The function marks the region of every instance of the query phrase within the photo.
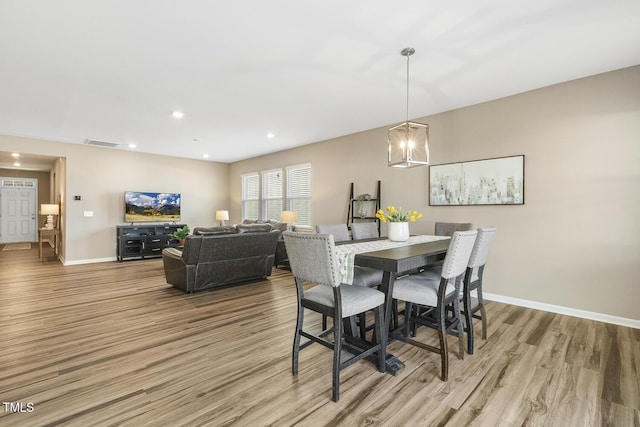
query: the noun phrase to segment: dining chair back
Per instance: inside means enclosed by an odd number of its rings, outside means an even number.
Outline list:
[[[435,222],[434,234],[440,236],[452,236],[455,231],[467,231],[473,229],[473,223],[462,223],[440,222]]]
[[[351,226],[352,238],[355,240],[374,238],[379,237],[378,227],[376,222],[354,222]]]
[[[438,331],[439,347],[435,347],[412,340],[408,342],[424,349],[441,354],[441,379],[446,382],[448,378],[448,357],[447,334],[452,331],[457,331],[459,346],[458,356],[462,359],[464,355],[463,332],[458,295],[461,283],[467,267],[477,234],[476,230],[469,231],[457,231],[453,233],[442,267],[440,277],[427,276],[419,274],[408,275],[395,281],[393,289],[393,300],[405,301],[404,318],[403,328],[393,333],[404,333],[403,337],[406,341],[413,333],[415,325],[423,325],[431,327]]]
[[[283,236],[296,286],[297,300],[297,319],[292,352],[292,375],[297,376],[300,350],[315,342],[333,350],[332,401],[339,401],[339,372],[359,360],[376,354],[378,370],[385,373],[386,343],[386,332],[383,327],[383,309],[385,297],[382,292],[368,287],[345,285],[341,284],[335,252],[335,243],[332,234],[313,234],[284,231]],[[368,311],[374,312],[376,342],[370,345],[363,346],[364,341],[355,342],[355,338],[346,336],[342,320]],[[325,328],[319,333],[312,333],[303,329],[305,308],[333,318],[333,326],[330,330]],[[317,285],[305,290],[304,285],[306,281]],[[324,338],[333,332],[333,342]],[[310,341],[301,344],[302,336]]]
[[[324,224],[322,225],[316,225],[316,233],[321,234],[331,234],[334,238],[334,242],[338,242],[351,240],[348,229],[346,224]]]
[[[379,286],[382,283],[383,271],[364,267],[354,266],[353,282],[352,284],[356,286],[375,287]],[[343,242],[351,240],[348,229],[347,224],[327,224],[325,225],[316,225],[316,232],[320,234],[329,234],[333,236],[335,242]],[[367,329],[365,323],[366,316],[363,313],[359,318],[359,322],[361,335],[365,334]],[[323,315],[322,322],[323,329],[327,329],[327,317]]]
[[[467,352],[472,355],[474,351],[474,332],[473,319],[479,319],[482,323],[482,339],[487,340],[487,325],[486,314],[484,306],[482,289],[484,268],[486,264],[489,251],[493,243],[496,232],[496,227],[489,227],[487,228],[478,228],[478,233],[469,261],[465,275],[463,287],[463,310],[465,321],[465,327],[467,334]],[[480,310],[480,315],[475,314]]]

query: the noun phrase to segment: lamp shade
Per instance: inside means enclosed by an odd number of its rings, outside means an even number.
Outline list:
[[[281,220],[283,223],[290,224],[295,223],[297,220],[297,212],[295,211],[282,211]]]
[[[215,219],[219,221],[224,221],[229,219],[229,212],[226,210],[218,210],[215,215]]]
[[[40,214],[43,215],[58,215],[59,213],[59,206],[56,204],[41,204],[40,209]]]
[[[429,164],[429,151],[428,142],[429,130],[428,125],[409,121],[407,121],[388,130],[388,165],[394,167],[409,167],[420,166]]]

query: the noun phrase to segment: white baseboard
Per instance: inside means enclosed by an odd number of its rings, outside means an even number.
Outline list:
[[[566,307],[526,300],[494,294],[483,292],[484,299],[519,306],[576,317],[629,327],[631,328],[640,329],[640,320],[626,318],[588,311]]]
[[[117,260],[117,258],[115,257],[110,257],[108,258],[104,258],[90,259],[65,261],[64,260],[63,265],[67,266],[68,265],[75,265],[88,264],[106,262],[112,262]]]

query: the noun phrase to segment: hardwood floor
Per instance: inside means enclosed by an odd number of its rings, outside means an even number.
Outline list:
[[[32,250],[0,251],[0,378],[0,426],[106,426],[117,425],[208,426],[373,425],[396,426],[474,425],[591,426],[640,426],[640,330],[632,329],[488,301],[489,340],[476,340],[476,354],[458,360],[456,338],[450,337],[450,380],[444,384],[439,378],[439,356],[398,341],[388,348],[407,365],[396,377],[377,372],[374,366],[364,360],[342,372],[340,402],[331,402],[331,352],[317,344],[301,352],[299,377],[290,376],[290,358],[295,319],[295,288],[290,272],[276,269],[270,280],[188,295],[165,284],[161,259],[64,267],[50,258],[40,263],[36,246]],[[436,337],[435,331],[421,330],[420,337]]]

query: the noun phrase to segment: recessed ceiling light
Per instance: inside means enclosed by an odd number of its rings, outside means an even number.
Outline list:
[[[128,147],[132,149],[136,148],[137,145],[135,143],[131,143],[127,145],[129,146]]]
[[[275,134],[270,132],[266,134],[266,137],[269,139],[273,139],[275,136]]]
[[[209,154],[205,154],[207,153],[203,154],[203,158],[206,158],[204,159],[209,158]]]
[[[15,167],[19,167],[22,165],[18,162],[15,162],[14,165]]]
[[[172,114],[173,117],[177,119],[180,119],[184,117],[184,113],[180,111],[173,111]]]
[[[20,154],[18,153],[12,153],[12,157],[17,158],[21,157],[20,156]]]

